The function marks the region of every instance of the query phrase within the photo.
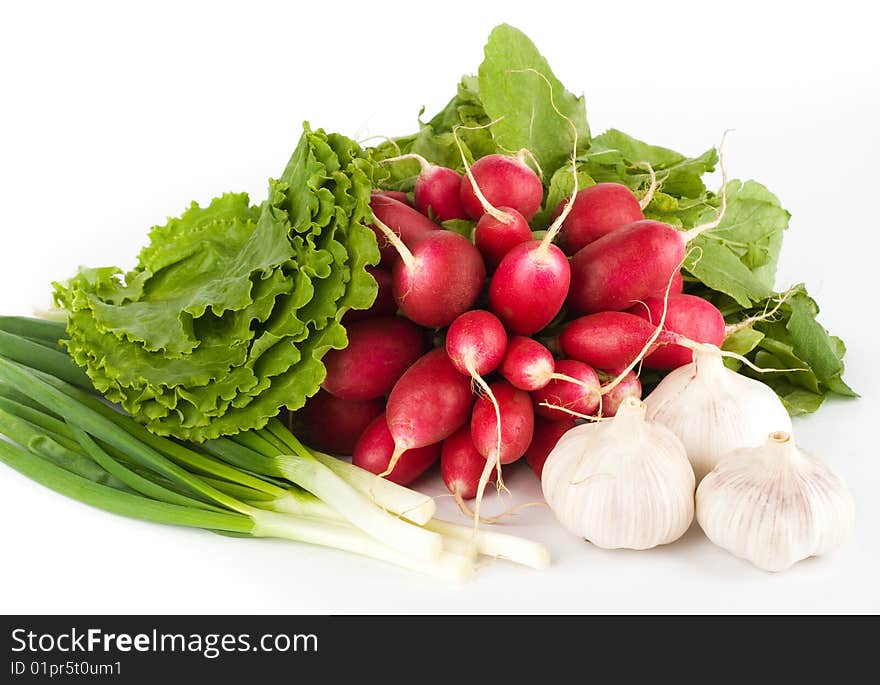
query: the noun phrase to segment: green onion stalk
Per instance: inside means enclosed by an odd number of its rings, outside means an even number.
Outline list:
[[[14,317],[0,317],[0,433],[8,439],[0,442],[0,460],[22,474],[59,493],[111,512],[152,522],[195,527],[233,535],[282,538],[346,550],[445,579],[459,581],[468,577],[474,568],[474,554],[487,554],[542,569],[550,562],[544,546],[509,535],[472,529],[432,518],[435,508],[432,498],[382,479],[337,458],[307,449],[279,420],[271,420],[266,428],[199,444],[186,444],[154,434],[95,395],[89,380],[57,343],[65,337],[64,323]]]

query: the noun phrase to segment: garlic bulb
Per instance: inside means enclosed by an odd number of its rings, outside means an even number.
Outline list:
[[[780,571],[807,557],[820,555],[841,544],[851,533],[854,521],[854,502],[842,479],[820,460],[800,450],[787,432],[776,432],[771,434],[763,446],[739,449],[725,456],[714,470],[703,479],[696,493],[696,518],[709,538],[717,545],[767,571]]]
[[[624,400],[613,419],[578,426],[565,433],[548,456],[542,475],[542,489],[547,502],[562,525],[573,533],[603,548],[645,549],[674,541],[687,530],[693,520],[695,479],[683,446],[678,438],[664,426],[645,421],[645,404],[630,396]]]
[[[702,345],[693,351],[693,362],[669,373],[645,400],[648,408],[647,419],[663,424],[675,433],[682,441],[695,472],[697,483],[713,469],[723,455],[735,449],[761,445],[768,434],[774,431],[791,432],[791,419],[775,392],[765,384],[737,373],[724,366],[720,350],[712,345]]]

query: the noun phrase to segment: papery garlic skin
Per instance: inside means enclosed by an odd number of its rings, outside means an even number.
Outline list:
[[[762,569],[775,572],[784,570],[803,559],[822,554],[842,544],[851,534],[854,524],[854,502],[842,479],[819,459],[801,450],[786,432],[777,432],[770,435],[763,446],[736,450],[723,458],[715,469],[703,479],[696,492],[696,516],[699,524],[712,542]]]
[[[625,398],[614,419],[577,426],[565,433],[547,458],[542,475],[542,488],[546,501],[562,525],[571,532],[602,548],[645,549],[672,542],[682,536],[693,520],[695,479],[683,446],[676,436],[663,426],[645,421],[645,404],[634,398]]]
[[[663,424],[675,433],[682,441],[695,472],[697,483],[718,464],[721,457],[735,449],[762,445],[769,433],[776,431],[791,432],[792,426],[789,414],[774,391],[765,384],[737,373],[724,366],[718,347],[703,345],[693,351],[693,363],[678,368],[666,376],[645,400],[648,420]]]

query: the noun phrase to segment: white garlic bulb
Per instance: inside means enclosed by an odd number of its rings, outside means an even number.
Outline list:
[[[820,460],[799,449],[788,433],[775,431],[760,447],[738,449],[725,456],[714,470],[703,479],[696,492],[696,516],[701,527],[715,544],[767,571],[780,571],[807,557],[820,555],[840,545],[851,533],[854,523],[854,502],[842,479]]]
[[[712,345],[702,345],[693,351],[693,362],[669,373],[645,400],[648,408],[647,419],[663,424],[675,433],[683,443],[695,472],[697,483],[713,469],[723,455],[735,449],[761,445],[768,434],[774,431],[791,432],[792,424],[787,411],[774,391],[765,384],[737,373],[724,366],[720,350]]]
[[[687,530],[693,520],[695,479],[683,446],[678,438],[664,426],[645,421],[645,404],[631,397],[624,400],[613,419],[577,426],[564,434],[547,458],[542,475],[542,488],[546,501],[562,525],[571,532],[603,548],[645,549],[675,541]]]

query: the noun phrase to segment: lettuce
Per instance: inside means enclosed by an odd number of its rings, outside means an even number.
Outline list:
[[[270,181],[268,199],[260,206],[251,205],[247,194],[225,194],[204,207],[194,204],[179,217],[153,229],[134,269],[123,275],[118,268],[82,268],[71,280],[55,284],[55,301],[68,312],[69,354],[84,368],[97,389],[157,433],[197,442],[262,426],[282,408],[298,409],[319,387],[327,373],[321,360],[326,351],[345,347],[348,339],[339,319],[350,309],[367,309],[376,297],[377,285],[364,267],[378,263],[379,255],[370,222],[369,198],[377,179],[377,167],[354,142],[343,136],[306,128],[281,178]]]

